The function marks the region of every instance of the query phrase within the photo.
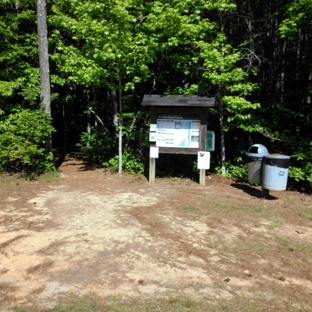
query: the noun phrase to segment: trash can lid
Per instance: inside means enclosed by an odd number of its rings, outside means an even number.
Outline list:
[[[277,159],[290,159],[291,157],[291,156],[280,154],[270,154],[265,156],[266,158]]]
[[[266,165],[276,167],[284,168],[288,169],[288,168],[290,164],[290,156],[278,154],[269,154],[264,157],[263,162]]]
[[[246,154],[247,156],[252,157],[263,157],[268,155],[269,154],[267,149],[264,145],[260,144],[254,144],[249,148],[247,153]]]

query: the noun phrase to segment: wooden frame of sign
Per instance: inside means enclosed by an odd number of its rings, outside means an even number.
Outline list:
[[[201,151],[206,151],[207,114],[207,108],[215,106],[215,98],[202,97],[196,96],[172,95],[163,96],[161,95],[144,95],[142,106],[151,106],[150,124],[157,124],[157,129],[158,133],[156,142],[150,142],[150,147],[158,147],[160,154],[190,154],[194,155]],[[150,156],[149,169],[149,182],[155,182],[156,166],[156,159]],[[205,169],[200,169],[200,185],[205,185]],[[181,133],[187,133],[187,138],[181,137],[177,137],[181,131],[176,131],[179,126],[186,129]],[[159,128],[163,128],[161,134]]]

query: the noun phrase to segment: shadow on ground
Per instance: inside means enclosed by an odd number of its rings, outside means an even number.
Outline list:
[[[249,195],[258,198],[264,198],[268,200],[274,200],[279,199],[269,194],[266,196],[263,195],[261,191],[255,188],[248,185],[235,183],[232,183],[231,186],[238,189],[242,190]]]

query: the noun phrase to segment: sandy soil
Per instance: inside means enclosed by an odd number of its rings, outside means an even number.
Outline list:
[[[0,311],[7,311],[14,306],[36,305],[43,309],[52,308],[64,298],[91,294],[99,298],[118,296],[123,299],[164,297],[174,294],[185,294],[196,299],[211,298],[218,300],[227,300],[237,296],[247,296],[269,302],[274,306],[284,305],[286,309],[310,309],[312,304],[312,204],[310,196],[294,192],[270,192],[270,198],[261,198],[260,188],[214,176],[207,176],[206,187],[188,179],[158,179],[151,185],[144,176],[136,176],[112,174],[102,169],[87,170],[81,162],[69,158],[60,166],[61,178],[54,182],[47,182],[42,178],[36,181],[26,181],[3,175],[0,181]]]

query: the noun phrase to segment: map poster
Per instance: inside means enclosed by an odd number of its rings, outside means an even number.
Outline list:
[[[199,148],[200,120],[183,118],[182,116],[160,116],[157,120],[157,133],[156,146],[161,147],[168,147],[191,148]]]

